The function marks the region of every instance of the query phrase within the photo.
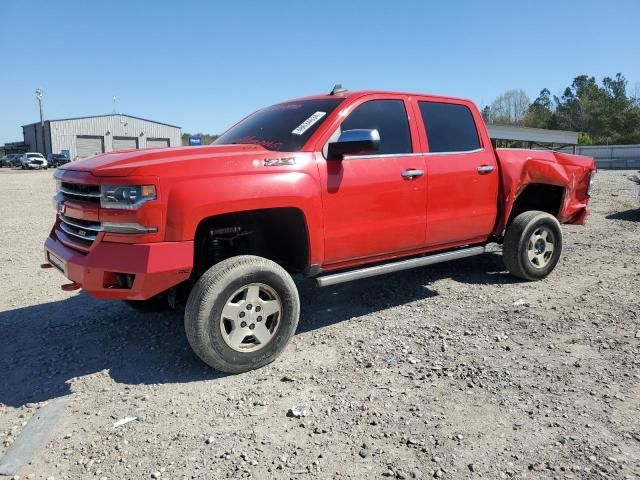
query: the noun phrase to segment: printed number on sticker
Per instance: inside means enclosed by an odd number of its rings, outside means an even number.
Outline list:
[[[297,135],[302,135],[306,131],[324,116],[326,115],[326,112],[319,112],[314,113],[296,128],[291,133]]]

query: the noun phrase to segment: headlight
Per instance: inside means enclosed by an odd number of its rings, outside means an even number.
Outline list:
[[[149,201],[156,199],[156,189],[154,185],[121,185],[117,186],[101,185],[101,208],[126,209],[135,209]]]

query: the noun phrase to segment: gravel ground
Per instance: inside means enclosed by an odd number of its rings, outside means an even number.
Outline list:
[[[521,283],[507,274],[497,253],[325,289],[313,289],[300,280],[303,309],[298,333],[276,364],[239,376],[224,376],[205,367],[189,349],[179,313],[141,315],[120,302],[98,302],[81,293],[65,293],[58,288],[65,280],[55,270],[40,270],[43,242],[53,222],[51,172],[0,171],[0,281],[0,455],[4,452],[41,404],[67,394],[70,400],[48,443],[20,474],[21,478],[381,478],[640,478],[640,217],[634,185],[624,178],[630,172],[606,171],[598,174],[588,226],[565,226],[565,250],[555,273],[540,283]],[[287,416],[289,409],[304,403],[305,417]],[[139,419],[116,428],[114,422],[131,415]]]

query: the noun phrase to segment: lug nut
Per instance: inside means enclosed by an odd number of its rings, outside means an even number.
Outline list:
[[[242,327],[240,328],[245,328],[247,325],[247,323],[243,321],[244,322],[241,322],[240,326]]]
[[[248,327],[252,330],[255,328],[255,324],[252,324]]]
[[[255,309],[256,312],[260,312],[261,311],[261,307],[260,306],[256,306]]]
[[[246,308],[248,309],[246,310],[250,310],[252,309],[252,305],[250,304],[248,304]]]
[[[239,314],[239,317],[242,318],[245,316],[245,312],[241,311]]]
[[[261,322],[262,320],[262,316],[259,316],[256,318],[257,322]]]

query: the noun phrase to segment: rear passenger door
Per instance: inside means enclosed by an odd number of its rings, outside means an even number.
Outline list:
[[[379,98],[366,97],[349,108],[345,118],[327,133],[331,135],[323,141],[324,148],[319,161],[324,219],[325,248],[324,252],[325,264],[332,264],[410,250],[423,246],[425,237],[425,206],[426,196],[424,176],[424,157],[420,154],[417,130],[407,113],[411,111],[411,105],[400,96]],[[364,155],[347,155],[341,160],[327,160],[326,149],[329,142],[336,140],[342,131],[353,129],[377,129],[380,135],[380,149],[376,153]],[[416,171],[415,176],[408,176],[406,171]]]
[[[416,104],[426,149],[427,223],[426,243],[430,246],[484,241],[493,230],[497,214],[498,178],[497,162],[489,139],[484,128],[479,131],[476,124],[482,120],[477,110],[468,102],[462,102],[422,99],[418,98]]]

